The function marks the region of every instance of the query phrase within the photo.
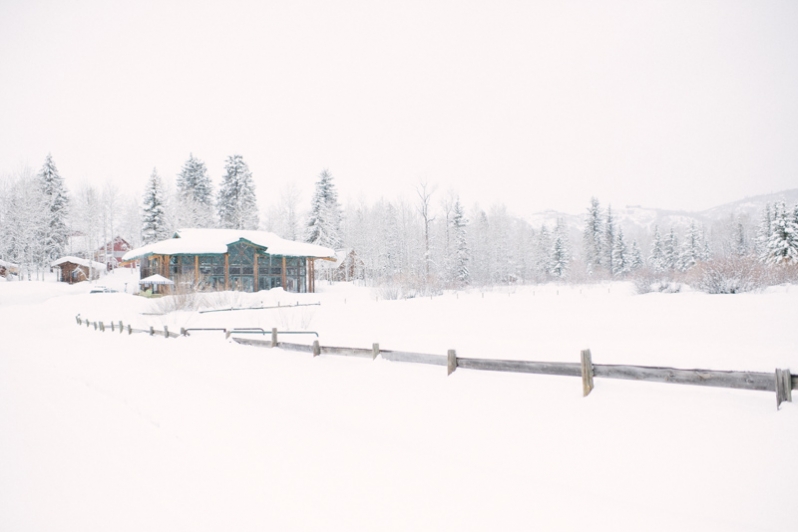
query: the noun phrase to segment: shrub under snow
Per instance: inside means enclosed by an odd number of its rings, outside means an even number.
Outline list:
[[[762,288],[768,284],[767,272],[761,263],[751,257],[730,256],[701,264],[697,285],[699,289],[710,294],[733,294],[753,291]]]

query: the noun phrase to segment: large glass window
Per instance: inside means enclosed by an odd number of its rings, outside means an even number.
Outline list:
[[[199,275],[200,279],[199,288],[203,290],[224,290],[224,255],[200,255],[198,260],[199,264]]]
[[[254,291],[254,260],[256,249],[254,246],[243,242],[239,242],[228,246],[229,260],[229,265],[230,287],[233,290],[250,292]]]
[[[181,266],[180,271],[181,275],[185,278],[193,281],[195,264],[195,255],[185,255],[180,257]]]

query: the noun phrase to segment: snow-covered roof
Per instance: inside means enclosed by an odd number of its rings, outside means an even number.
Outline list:
[[[335,253],[332,249],[312,244],[297,242],[284,239],[272,233],[263,231],[224,229],[180,229],[175,234],[173,238],[149,244],[127,252],[122,258],[124,262],[152,255],[167,255],[222,254],[228,252],[228,245],[244,239],[258,246],[264,247],[269,254],[296,257],[335,258]]]
[[[155,274],[140,280],[139,284],[170,285],[174,285],[174,282],[158,274]]]
[[[106,270],[106,265],[102,263],[81,258],[73,256],[65,256],[51,263],[51,266],[57,266],[67,262],[94,269],[102,270]]]
[[[341,266],[347,258],[354,250],[351,248],[343,248],[335,250],[335,257],[334,261],[326,261],[317,265],[316,268],[321,270],[322,269],[335,269]]]
[[[2,260],[0,260],[0,267],[4,267],[10,269],[18,269],[19,267],[18,265],[13,263]]]

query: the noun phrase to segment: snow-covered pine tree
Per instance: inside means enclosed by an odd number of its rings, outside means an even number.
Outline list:
[[[456,198],[453,209],[452,224],[452,229],[454,241],[453,279],[457,287],[462,287],[470,284],[470,274],[468,265],[470,256],[466,228],[468,221],[465,217],[464,210],[458,198]]]
[[[655,224],[652,249],[649,261],[652,269],[656,272],[660,273],[665,271],[668,269],[665,254],[664,244],[657,226]]]
[[[631,249],[629,255],[629,270],[633,272],[643,267],[644,263],[641,251],[638,245],[636,240],[633,240]]]
[[[766,264],[775,266],[791,264],[798,264],[798,221],[796,218],[796,212],[798,212],[798,204],[792,212],[788,210],[784,202],[779,202],[774,205],[772,214],[771,233],[767,248],[765,260]]]
[[[142,231],[141,229],[142,243],[147,244],[159,241],[164,240],[170,237],[170,229],[168,221],[165,188],[162,180],[158,174],[156,169],[154,169],[147,184],[143,198],[142,213]]]
[[[217,207],[221,228],[253,230],[258,229],[259,219],[255,187],[250,170],[241,155],[232,155],[227,158],[225,166],[225,172],[217,200]]]
[[[491,264],[490,247],[490,223],[486,213],[477,205],[473,206],[470,218],[474,221],[471,227],[471,236],[472,250],[470,265],[470,271],[472,283],[482,286],[487,285],[490,281],[491,273],[492,269]]]
[[[742,257],[748,255],[748,239],[746,233],[744,224],[740,221],[737,221],[735,228],[733,239],[733,253],[738,256]]]
[[[607,210],[604,239],[603,247],[604,251],[606,268],[611,275],[614,274],[612,257],[615,241],[615,223],[610,205]]]
[[[50,154],[48,154],[38,177],[41,190],[44,195],[45,206],[42,241],[45,262],[49,262],[63,255],[67,246],[69,235],[67,221],[69,202],[67,191]]]
[[[756,240],[756,251],[760,261],[764,263],[767,259],[769,251],[769,242],[772,231],[772,210],[770,204],[766,204],[763,210],[762,217],[758,228]]]
[[[306,242],[329,247],[334,249],[341,246],[340,228],[341,224],[341,209],[332,176],[328,170],[324,169],[319,175],[312,201],[305,238]]]
[[[548,279],[551,273],[552,268],[551,261],[552,239],[551,234],[546,226],[542,225],[538,235],[536,250],[535,264],[537,272],[538,280],[542,281]]]
[[[549,272],[553,277],[560,278],[565,278],[570,267],[568,239],[564,222],[562,219],[558,219],[554,232],[549,263]]]
[[[666,270],[674,271],[678,266],[678,240],[676,236],[675,230],[671,227],[669,234],[664,247],[664,258],[663,263]]]
[[[701,238],[694,221],[692,221],[685,235],[685,240],[682,245],[678,260],[678,269],[683,272],[688,270],[695,266],[703,254],[701,246]]]
[[[709,239],[706,236],[704,229],[702,228],[700,239],[701,243],[699,258],[700,260],[705,262],[711,260],[711,251]]]
[[[598,272],[601,268],[603,264],[603,241],[601,211],[598,199],[592,196],[590,205],[588,209],[583,237],[584,241],[584,253],[586,270],[589,276]]]
[[[618,227],[615,235],[614,236],[614,244],[612,252],[612,256],[613,262],[612,267],[613,275],[617,277],[622,277],[626,275],[630,272],[630,262],[626,243],[623,236],[623,232],[621,227]]]
[[[178,175],[177,182],[178,207],[177,214],[179,227],[188,227],[209,228],[215,225],[213,206],[213,198],[212,183],[204,163],[191,154]]]

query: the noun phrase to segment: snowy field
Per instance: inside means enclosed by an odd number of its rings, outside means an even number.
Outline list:
[[[0,281],[0,531],[433,530],[794,530],[798,468],[798,403],[785,403],[777,413],[774,393],[599,379],[591,396],[582,399],[579,378],[458,370],[447,378],[445,368],[263,349],[234,344],[217,331],[177,339],[104,333],[77,326],[74,317],[130,323],[135,327],[255,327],[318,331],[322,345],[383,348],[465,356],[578,362],[580,349],[591,348],[594,362],[773,372],[776,367],[798,371],[798,286],[784,286],[753,294],[713,296],[695,292],[635,295],[631,285],[621,283],[575,286],[546,285],[451,293],[432,298],[390,301],[368,288],[320,283],[318,294],[287,294],[279,290],[253,294],[213,294],[205,304],[227,307],[321,302],[319,306],[202,314],[172,310],[168,300],[148,300],[128,294],[89,294],[92,285]],[[119,272],[94,283],[131,291],[136,279]]]

